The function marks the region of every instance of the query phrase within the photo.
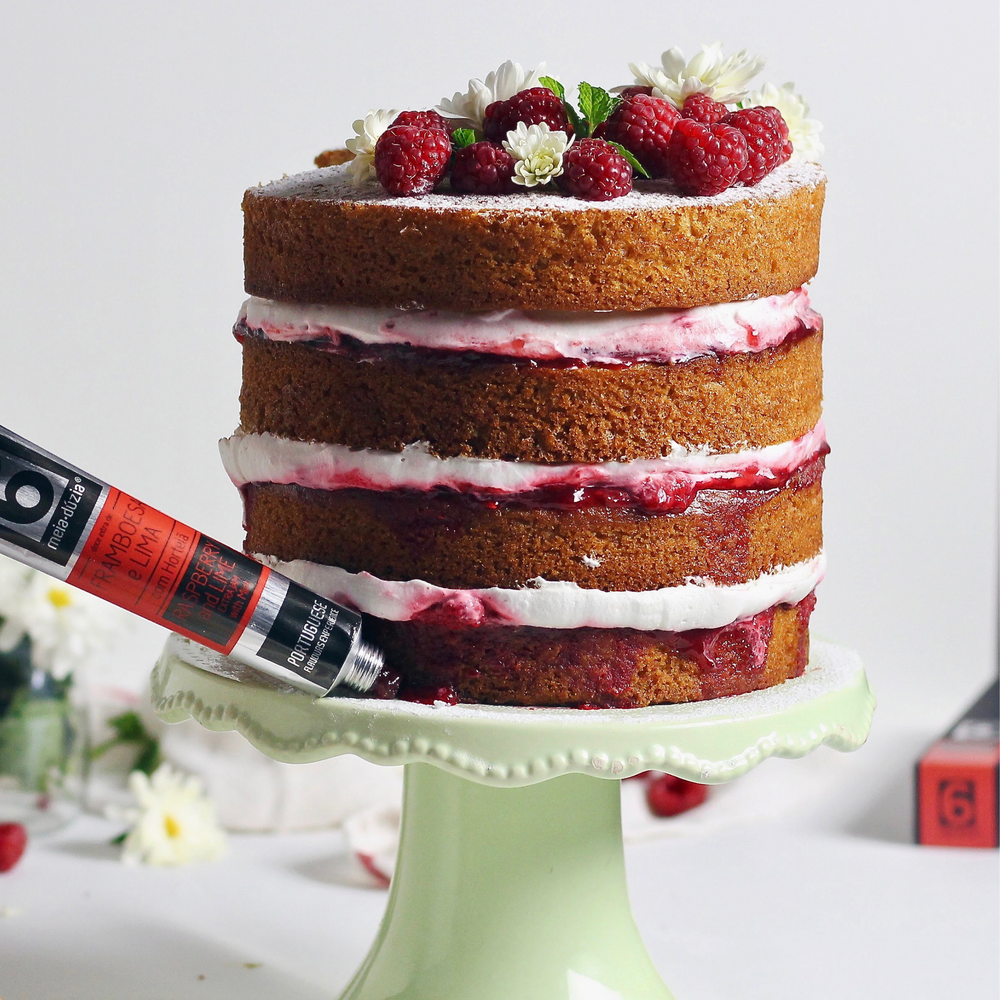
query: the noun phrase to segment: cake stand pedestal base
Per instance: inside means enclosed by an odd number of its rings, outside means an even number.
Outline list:
[[[370,953],[341,1000],[554,1000],[670,1000],[671,996],[648,956],[631,914],[625,878],[620,811],[620,783],[574,773],[524,787],[490,787],[460,778],[426,764],[406,765],[402,832],[396,871],[383,924]]]
[[[815,641],[806,674],[774,688],[711,702],[627,710],[524,709],[492,706],[434,706],[344,697],[318,699],[239,681],[239,665],[232,664],[233,680],[191,667],[192,644],[173,636],[152,677],[152,698],[157,713],[168,723],[193,718],[210,730],[236,730],[273,759],[304,763],[350,752],[378,764],[406,764],[401,843],[387,908],[376,942],[340,1000],[671,1000],[638,935],[627,897],[620,818],[620,780],[650,768],[708,784],[732,780],[773,755],[798,758],[825,744],[844,751],[858,748],[868,735],[874,703],[861,663],[852,652]]]

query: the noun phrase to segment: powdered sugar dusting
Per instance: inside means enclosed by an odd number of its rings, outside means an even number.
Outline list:
[[[637,181],[635,189],[628,195],[606,202],[594,202],[559,194],[533,191],[508,195],[488,196],[454,194],[446,191],[418,197],[391,197],[374,181],[362,187],[355,187],[345,165],[316,169],[279,180],[252,190],[252,195],[259,197],[294,198],[373,205],[378,204],[398,210],[420,209],[428,212],[471,211],[500,214],[563,211],[626,212],[657,210],[677,210],[687,207],[713,207],[781,199],[802,188],[814,189],[827,178],[819,165],[800,160],[792,160],[778,167],[754,187],[733,187],[718,195],[703,197],[690,197],[677,194],[667,181]]]

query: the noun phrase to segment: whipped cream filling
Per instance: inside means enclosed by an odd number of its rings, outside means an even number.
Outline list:
[[[488,625],[530,626],[563,629],[588,627],[675,631],[722,627],[782,603],[798,604],[821,582],[825,571],[825,556],[823,552],[809,560],[768,573],[739,585],[721,586],[697,577],[679,586],[644,592],[588,590],[575,583],[537,578],[524,588],[450,589],[417,580],[393,581],[304,560],[282,561],[267,555],[255,554],[256,558],[325,597],[377,617],[394,621],[418,620],[461,627]]]
[[[432,454],[425,443],[411,444],[399,452],[353,450],[341,445],[282,438],[269,433],[253,434],[238,433],[219,442],[222,459],[228,475],[237,487],[260,482],[297,485],[320,490],[355,488],[378,490],[449,488],[461,492],[485,494],[521,494],[555,485],[574,487],[606,486],[625,488],[640,494],[706,486],[723,489],[744,487],[750,481],[759,488],[796,470],[827,444],[823,422],[796,440],[761,448],[721,454],[690,450],[677,445],[669,455],[659,459],[587,464],[544,464],[461,457],[440,458]]]
[[[315,343],[333,350],[342,347],[346,337],[367,346],[400,345],[444,351],[469,351],[543,361],[565,360],[586,363],[618,363],[632,361],[676,363],[711,354],[720,355],[759,352],[779,345],[797,330],[819,330],[822,319],[811,307],[805,287],[785,294],[746,301],[675,310],[653,310],[641,312],[527,312],[512,310],[488,313],[471,313],[286,303],[251,297],[242,308],[236,329],[253,332],[274,341]]]

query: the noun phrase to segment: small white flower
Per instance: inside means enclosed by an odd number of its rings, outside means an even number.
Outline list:
[[[347,164],[347,170],[356,185],[360,186],[368,180],[375,178],[374,163],[374,152],[376,143],[399,113],[397,110],[370,110],[365,118],[356,120],[352,125],[356,135],[344,141],[346,148],[354,153],[354,158]]]
[[[114,633],[119,612],[105,602],[7,558],[0,556],[0,652],[10,652],[26,637],[30,639],[32,666],[49,673],[58,680],[63,680],[70,674],[86,665],[107,649]]]
[[[512,179],[515,184],[530,187],[545,184],[563,173],[563,155],[573,142],[573,138],[560,130],[553,131],[546,123],[527,125],[521,121],[514,130],[508,132],[502,147],[515,159],[515,175]]]
[[[686,62],[680,49],[672,48],[662,54],[660,68],[643,63],[629,64],[637,84],[652,87],[654,96],[667,98],[679,108],[690,93],[701,92],[724,104],[738,103],[745,95],[747,83],[763,68],[765,61],[763,57],[749,55],[747,49],[727,57],[723,55],[721,42],[703,46],[700,52]]]
[[[527,72],[518,63],[508,60],[494,71],[488,74],[485,80],[471,79],[466,93],[456,92],[451,99],[442,99],[436,110],[446,117],[457,118],[469,122],[474,129],[482,130],[486,106],[496,101],[506,100],[523,90],[538,86],[539,77],[545,73],[545,62],[541,63],[535,70]]]
[[[779,87],[768,83],[759,90],[750,92],[743,106],[772,106],[780,111],[789,129],[789,139],[793,147],[793,156],[817,163],[824,147],[818,137],[823,125],[819,121],[809,118],[809,106],[800,95],[796,94],[793,83],[787,83]]]
[[[172,770],[168,764],[161,764],[150,778],[138,770],[129,777],[129,786],[137,802],[137,808],[125,811],[121,816],[132,825],[123,844],[122,860],[128,864],[143,863],[156,866],[171,866],[218,859],[224,852],[226,846],[225,835],[218,823],[212,803],[206,798],[201,782],[193,776],[186,777]]]

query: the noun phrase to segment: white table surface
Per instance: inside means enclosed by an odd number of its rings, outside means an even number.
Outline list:
[[[634,910],[650,952],[679,1000],[743,1000],[935,997],[994,1000],[998,995],[998,852],[923,848],[909,844],[911,763],[927,735],[879,728],[864,750],[847,756],[823,749],[802,761],[770,761],[757,771],[761,795],[794,781],[798,804],[772,819],[754,818],[691,835],[630,843],[626,850]],[[35,840],[19,866],[0,882],[0,996],[5,1000],[171,1000],[192,997],[249,1000],[332,1000],[364,956],[385,905],[386,892],[371,887],[346,853],[340,832],[232,836],[228,858],[216,864],[174,870],[124,866],[107,842],[119,828],[94,816],[83,816],[55,837]]]

